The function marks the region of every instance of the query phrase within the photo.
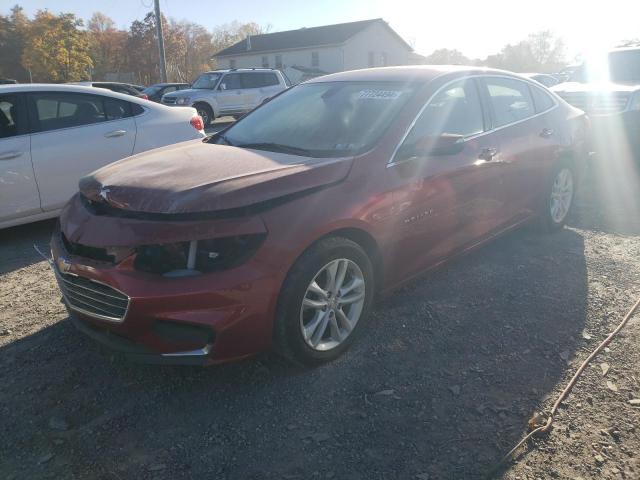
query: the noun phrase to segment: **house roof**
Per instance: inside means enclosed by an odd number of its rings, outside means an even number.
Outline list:
[[[315,27],[256,35],[252,35],[217,53],[215,57],[231,56],[292,49],[341,44],[371,25],[376,23],[380,23],[390,30],[408,50],[413,50],[382,18]]]

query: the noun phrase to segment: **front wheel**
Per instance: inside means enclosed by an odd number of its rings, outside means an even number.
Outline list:
[[[202,118],[205,128],[215,119],[213,111],[210,106],[205,103],[200,102],[193,105],[193,106],[197,111],[198,115]]]
[[[356,242],[340,237],[331,237],[320,241],[308,249],[295,263],[285,281],[280,295],[274,333],[274,340],[277,351],[294,362],[311,365],[330,361],[338,357],[348,348],[364,325],[371,306],[374,290],[374,280],[372,263],[365,251]]]
[[[575,177],[573,169],[568,163],[563,162],[555,168],[549,180],[541,218],[542,227],[548,231],[555,231],[560,229],[565,225],[573,204],[575,192]]]

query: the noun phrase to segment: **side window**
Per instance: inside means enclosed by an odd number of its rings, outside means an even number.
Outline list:
[[[30,116],[33,121],[33,131],[40,132],[92,124],[105,121],[106,117],[104,109],[103,97],[97,95],[55,92],[44,92],[30,95]]]
[[[240,74],[243,88],[249,89],[254,88],[259,88],[263,86],[262,73],[257,72],[255,73],[244,73]]]
[[[163,94],[164,94],[176,91],[177,89],[177,87],[175,86],[169,86],[164,89]]]
[[[282,57],[280,54],[276,54],[278,55],[275,55],[275,68],[280,69],[282,69],[283,65],[282,61]]]
[[[117,99],[106,97],[104,97],[104,109],[107,120],[115,120],[132,116],[131,115],[131,103]]]
[[[525,119],[535,114],[535,110],[529,88],[527,83],[518,80],[506,78],[495,78],[489,77],[485,79],[494,114],[495,128]]]
[[[26,132],[26,119],[22,113],[23,111],[20,104],[20,98],[16,95],[0,95],[0,138],[6,138],[22,134]]]
[[[241,89],[242,85],[240,75],[241,74],[234,73],[228,74],[224,76],[221,82],[221,85],[225,85],[225,90],[234,90]]]
[[[262,56],[262,67],[265,68],[269,68],[269,61],[268,56]]]
[[[278,78],[276,74],[274,73],[264,73],[263,75],[265,80],[264,81],[264,86],[272,86],[277,85],[280,83]]]
[[[448,134],[468,136],[480,133],[484,130],[482,109],[478,91],[475,82],[471,80],[463,80],[450,85],[438,93],[429,103],[423,111],[405,140],[404,145],[414,145],[426,137],[435,137]]]
[[[530,86],[530,90],[533,98],[533,102],[535,107],[535,111],[538,113],[544,112],[550,109],[555,105],[554,101],[548,93],[544,92],[541,88],[531,85]]]

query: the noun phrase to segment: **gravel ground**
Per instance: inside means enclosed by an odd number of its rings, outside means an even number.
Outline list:
[[[0,437],[0,478],[191,479],[481,479],[527,431],[527,422],[535,411],[546,411],[582,359],[612,330],[640,293],[640,216],[638,212],[638,185],[629,178],[610,182],[596,172],[583,186],[570,228],[546,237],[525,227],[419,280],[377,304],[366,334],[337,362],[310,370],[295,369],[271,354],[237,364],[206,369],[133,365],[110,353],[77,332],[68,321],[52,273],[30,247],[34,242],[45,247],[53,224],[48,222],[0,231],[0,411],[3,433]],[[640,398],[640,315],[588,369],[558,415],[553,431],[546,437],[536,440],[495,478],[514,479],[636,479],[640,478],[640,409],[629,400]]]

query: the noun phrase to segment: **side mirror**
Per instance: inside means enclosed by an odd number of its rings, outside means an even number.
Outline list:
[[[398,152],[398,159],[408,159],[413,157],[436,156],[453,155],[461,152],[464,148],[464,136],[452,134],[443,134],[439,136],[425,136],[420,138],[414,143],[410,145],[403,145]]]

